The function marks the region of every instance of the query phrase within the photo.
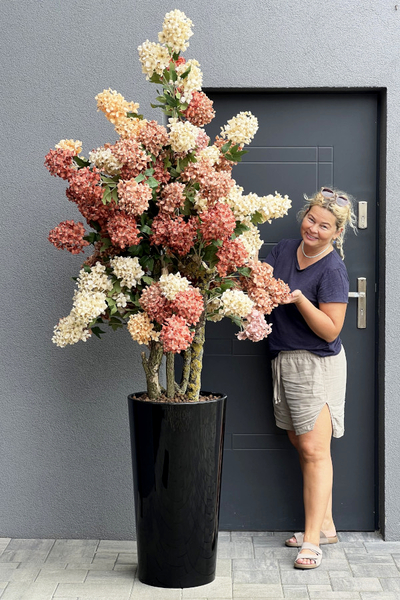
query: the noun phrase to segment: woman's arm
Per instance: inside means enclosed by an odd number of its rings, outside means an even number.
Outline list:
[[[326,341],[331,342],[335,340],[339,335],[342,329],[345,317],[347,307],[347,303],[320,303],[318,308],[311,303],[302,293],[300,290],[294,290],[283,304],[294,303],[303,317],[307,324],[314,333]]]

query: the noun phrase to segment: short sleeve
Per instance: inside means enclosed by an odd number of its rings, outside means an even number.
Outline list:
[[[335,269],[330,269],[325,272],[322,277],[318,288],[317,297],[319,303],[328,303],[332,302],[343,303],[348,303],[349,281],[345,267],[342,269],[339,268]]]

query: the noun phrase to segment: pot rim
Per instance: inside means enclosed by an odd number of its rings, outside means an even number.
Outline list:
[[[142,400],[139,396],[147,394],[147,391],[138,392],[128,395],[128,401],[136,401],[159,406],[195,406],[202,405],[219,402],[227,399],[227,395],[219,392],[210,392],[202,390],[200,392],[201,395],[217,395],[220,397],[205,401],[189,402],[162,402],[151,400]]]

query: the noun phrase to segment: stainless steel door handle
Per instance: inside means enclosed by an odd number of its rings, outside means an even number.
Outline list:
[[[366,277],[358,277],[357,282],[358,292],[349,292],[348,295],[349,298],[357,298],[357,328],[366,328]]]

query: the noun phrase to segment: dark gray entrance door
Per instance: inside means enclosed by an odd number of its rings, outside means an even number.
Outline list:
[[[296,214],[303,204],[303,193],[310,195],[322,185],[333,185],[354,195],[357,201],[368,201],[368,226],[355,236],[350,231],[345,242],[346,265],[349,273],[351,291],[357,291],[357,277],[367,277],[367,329],[357,329],[357,299],[350,299],[342,339],[348,356],[348,379],[344,438],[333,441],[334,479],[334,513],[337,527],[342,530],[374,530],[377,524],[376,509],[376,476],[375,341],[377,165],[378,95],[374,93],[298,93],[224,92],[208,91],[218,115],[206,130],[212,136],[220,132],[220,126],[240,111],[249,110],[258,117],[260,128],[243,161],[234,169],[234,178],[246,191],[264,195],[278,191],[289,196],[294,204],[288,216],[261,227],[265,243],[260,255],[264,256],[279,239],[299,237]],[[272,410],[270,368],[266,342],[257,343],[238,341],[235,336],[236,327],[226,320],[208,325],[203,381],[203,389],[220,390],[228,394],[228,408],[220,525],[223,530],[300,530],[303,525],[301,475],[295,451],[290,447],[285,432],[275,427]]]

